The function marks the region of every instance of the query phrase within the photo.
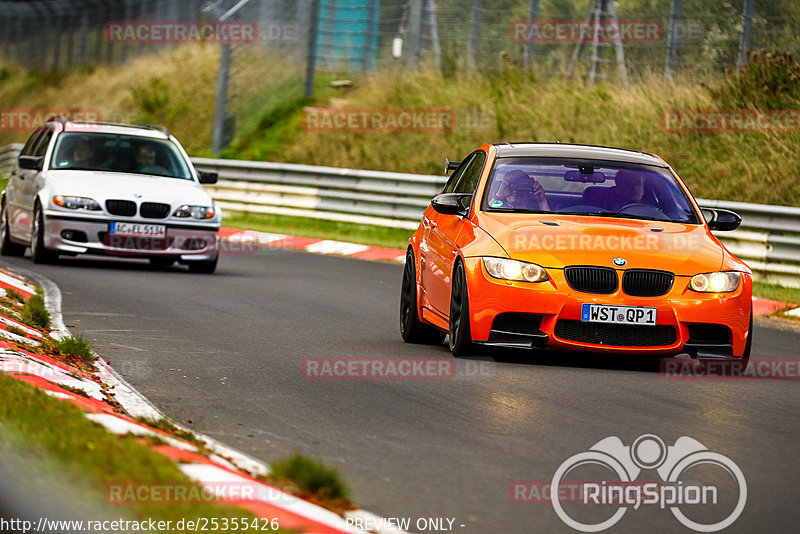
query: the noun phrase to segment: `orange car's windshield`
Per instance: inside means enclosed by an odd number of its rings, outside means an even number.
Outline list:
[[[555,213],[645,219],[699,224],[700,220],[683,190],[666,168],[604,161],[570,160],[545,160],[538,158],[499,158],[495,164],[484,192],[481,209],[485,211]]]

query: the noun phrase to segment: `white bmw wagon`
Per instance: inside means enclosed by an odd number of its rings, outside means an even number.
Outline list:
[[[59,255],[95,254],[147,258],[155,265],[168,266],[178,262],[186,264],[192,272],[212,273],[216,268],[219,252],[220,211],[202,185],[216,183],[218,174],[197,172],[179,142],[161,125],[134,126],[102,123],[69,122],[61,118],[52,118],[34,132],[23,148],[2,197],[0,212],[0,254],[22,256],[29,245],[33,261],[37,263],[55,262]]]

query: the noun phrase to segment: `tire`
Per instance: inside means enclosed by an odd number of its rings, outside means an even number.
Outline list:
[[[5,208],[5,201],[0,206],[0,255],[7,256],[23,256],[25,251],[26,246],[11,241],[10,230],[8,222],[8,214]]]
[[[739,361],[741,361],[743,366],[742,368],[746,369],[749,363],[751,352],[752,347],[753,331],[753,313],[751,308],[751,310],[747,341],[743,354]]]
[[[400,318],[401,336],[406,343],[441,345],[444,340],[445,334],[437,329],[420,321],[418,313],[416,283],[415,260],[413,251],[409,250],[406,257],[406,261],[403,275],[400,304]]]
[[[34,263],[42,264],[55,263],[58,257],[58,253],[52,250],[48,249],[44,246],[44,222],[43,213],[40,204],[37,203],[34,208],[33,221],[33,225],[30,244],[31,252],[31,258]]]
[[[149,262],[153,267],[166,269],[171,267],[175,263],[176,259],[172,257],[166,256],[155,256],[149,258]]]
[[[190,272],[200,274],[211,274],[215,272],[218,262],[218,255],[213,260],[201,261],[195,261],[187,262],[188,267]]]
[[[475,348],[471,338],[469,312],[468,291],[465,272],[462,262],[458,261],[455,267],[452,282],[449,325],[449,345],[451,353],[455,356],[459,356],[474,352]]]

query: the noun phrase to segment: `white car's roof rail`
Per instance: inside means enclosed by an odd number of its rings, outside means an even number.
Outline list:
[[[105,126],[125,128],[154,130],[164,134],[168,139],[170,135],[168,129],[164,126],[160,124],[152,123],[144,125],[138,125],[109,122],[95,121],[70,121],[62,117],[52,117],[46,122],[51,122],[60,118],[63,131],[67,130],[67,124],[78,125],[88,125]]]
[[[170,136],[168,129],[164,125],[156,123],[149,123],[144,126],[146,128],[158,130],[165,134],[166,136]]]

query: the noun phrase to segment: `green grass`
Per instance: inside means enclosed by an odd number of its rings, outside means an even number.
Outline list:
[[[84,363],[89,364],[93,362],[96,358],[96,356],[93,352],[90,341],[82,336],[75,337],[70,336],[56,342],[55,345],[56,350],[63,355],[71,355],[80,357]]]
[[[181,429],[171,422],[164,418],[156,420],[145,417],[139,417],[135,419],[143,424],[170,434],[176,437],[190,442],[199,447],[203,446],[204,442],[200,441],[192,432],[186,431]]]
[[[754,296],[793,304],[800,305],[800,288],[791,288],[769,283],[753,281],[753,292]]]
[[[279,480],[288,480],[294,483],[301,491],[306,492],[322,500],[350,500],[350,491],[340,477],[337,471],[324,465],[313,459],[301,454],[297,453],[288,458],[274,463],[270,465],[270,477]]]
[[[52,398],[37,388],[23,382],[0,375],[0,424],[4,428],[0,433],[0,452],[5,461],[17,457],[24,458],[20,468],[33,468],[44,465],[40,470],[45,473],[57,473],[55,485],[45,484],[31,491],[42,491],[36,498],[43,502],[50,502],[53,497],[68,500],[77,507],[93,507],[92,514],[85,519],[97,520],[99,514],[116,518],[123,516],[139,519],[170,520],[206,518],[255,518],[243,509],[203,502],[199,503],[174,502],[169,505],[147,502],[138,502],[124,506],[111,506],[105,502],[110,485],[137,484],[177,485],[196,488],[194,483],[183,474],[172,460],[152,450],[135,437],[113,435],[100,426],[88,420],[80,409],[69,403]],[[39,483],[37,477],[28,481],[32,485]]]
[[[35,328],[48,329],[50,325],[50,316],[45,307],[44,300],[41,295],[36,294],[31,296],[21,309],[20,316],[23,323]]]
[[[25,299],[22,294],[18,291],[12,288],[7,288],[5,291],[5,297],[13,301],[16,301],[20,303],[24,303]]]
[[[244,230],[250,230],[291,235],[305,237],[336,240],[390,248],[406,249],[412,230],[399,229],[339,222],[321,219],[238,212],[225,212],[222,225]]]

